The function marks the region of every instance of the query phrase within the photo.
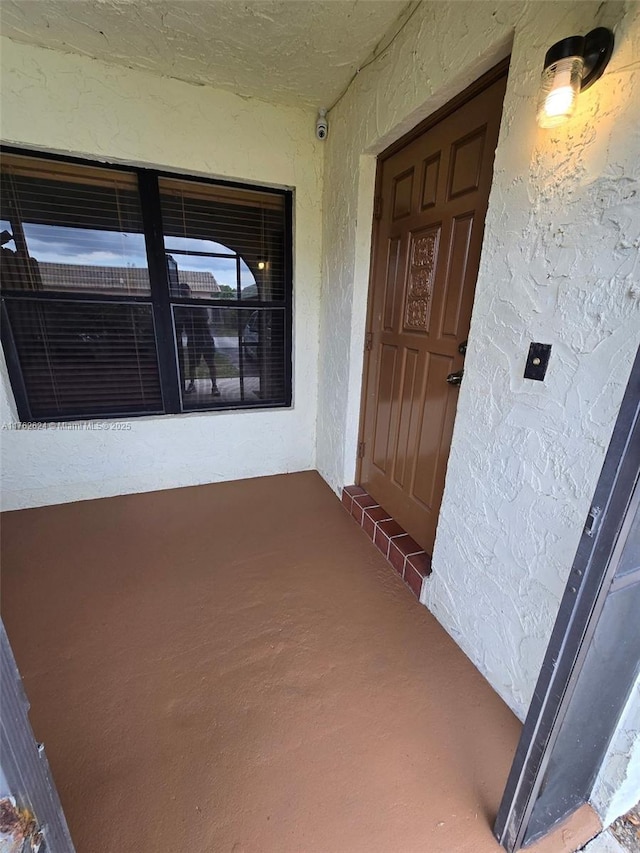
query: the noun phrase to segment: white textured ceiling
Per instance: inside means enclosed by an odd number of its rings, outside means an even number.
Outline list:
[[[330,106],[345,88],[355,72],[406,9],[404,0],[284,0],[278,3],[273,0],[0,0],[2,34],[17,41],[92,57],[108,62],[191,82],[207,84],[274,102],[311,106]]]

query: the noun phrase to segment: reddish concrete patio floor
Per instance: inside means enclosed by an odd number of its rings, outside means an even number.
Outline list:
[[[37,737],[44,742],[79,853],[497,853],[491,830],[521,725],[426,609],[421,606],[316,473],[305,473],[49,507],[6,514],[3,518],[3,616],[32,705],[32,721]]]

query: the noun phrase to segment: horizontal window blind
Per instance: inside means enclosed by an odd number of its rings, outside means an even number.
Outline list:
[[[17,300],[8,301],[7,311],[18,354],[33,419],[56,419],[61,415],[88,417],[162,411],[162,403],[151,306],[110,303],[55,302],[43,300]]]
[[[3,343],[22,420],[55,420],[291,404],[291,246],[289,193],[160,176],[148,170],[103,167],[4,151],[1,163],[0,228],[0,283],[3,306]]]
[[[108,293],[146,296],[150,291],[145,241],[136,175],[112,170],[82,167],[9,155],[2,158],[2,183],[0,199],[0,217],[2,221],[3,243],[1,258],[3,289]]]
[[[172,259],[172,295],[271,302],[283,302],[285,297],[285,210],[283,196],[238,189],[236,196],[227,188],[162,178],[159,182],[165,249]],[[200,284],[197,278],[199,273],[207,277]]]
[[[184,411],[236,403],[277,404],[283,399],[285,392],[285,309],[260,309],[210,308],[180,305],[174,307],[174,318],[182,387],[181,392]]]

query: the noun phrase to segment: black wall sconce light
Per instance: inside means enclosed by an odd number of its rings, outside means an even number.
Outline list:
[[[540,127],[547,128],[555,127],[569,119],[575,111],[578,94],[593,84],[602,74],[612,55],[614,44],[614,36],[612,31],[602,26],[591,31],[585,36],[574,36],[563,39],[552,46],[546,53],[537,112],[537,120]]]

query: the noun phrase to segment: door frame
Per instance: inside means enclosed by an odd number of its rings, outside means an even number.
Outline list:
[[[437,110],[381,152],[377,157],[371,237],[365,334],[358,434],[358,446],[355,481],[357,485],[361,482],[363,458],[360,449],[363,447],[370,359],[371,353],[367,343],[372,333],[373,316],[374,261],[377,248],[380,217],[377,213],[377,199],[381,197],[382,163],[453,113],[502,77],[508,75],[511,58],[510,54]]]
[[[74,853],[75,849],[45,752],[43,744],[37,744],[28,716],[30,706],[4,625],[0,619],[0,781],[2,798],[13,798],[16,808],[33,821],[29,836],[25,841],[25,850],[30,838],[43,844],[43,849],[49,853]]]

